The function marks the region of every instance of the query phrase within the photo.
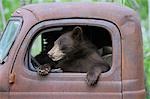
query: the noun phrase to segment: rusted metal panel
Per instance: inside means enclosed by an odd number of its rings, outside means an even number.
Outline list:
[[[123,97],[129,99],[130,99],[129,96],[134,97],[136,99],[142,99],[142,95],[144,98],[145,93],[144,86],[144,78],[143,61],[143,52],[142,45],[143,47],[142,40],[142,36],[140,24],[138,18],[134,17],[130,17],[127,21],[126,19],[126,23],[120,27],[120,29],[123,35],[122,36],[122,75],[123,93]]]
[[[31,12],[34,16],[35,17],[40,21],[52,19],[70,18],[90,18],[105,19],[111,21],[116,24],[119,25],[121,25],[125,23],[127,19],[133,16],[136,16],[136,12],[131,9],[124,7],[123,7],[120,5],[109,3],[53,3],[49,4],[36,4],[28,5],[18,10],[21,12],[22,12],[23,8],[25,11],[25,9]],[[14,16],[18,15],[17,11],[16,13],[15,11]]]

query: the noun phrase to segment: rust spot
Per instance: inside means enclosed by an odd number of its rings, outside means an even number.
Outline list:
[[[13,84],[15,81],[15,79],[16,77],[14,72],[12,72],[9,76],[9,84]]]

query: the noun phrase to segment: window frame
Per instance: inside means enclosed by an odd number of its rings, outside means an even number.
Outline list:
[[[121,38],[120,33],[118,29],[117,25],[115,25],[115,24],[111,22],[106,20],[94,19],[62,19],[58,20],[49,20],[43,21],[37,24],[33,27],[32,28],[29,32],[28,34],[30,34],[30,41],[28,41],[28,47],[30,46],[29,42],[31,42],[32,37],[35,37],[33,36],[38,34],[35,34],[43,28],[50,27],[70,25],[80,25],[95,26],[104,28],[109,31],[110,34],[112,39],[112,47],[116,46],[117,47],[114,51],[114,47],[113,50],[112,65],[110,70],[107,72],[102,74],[102,79],[106,77],[106,78],[110,76],[115,72],[116,74],[115,70],[119,70],[117,74],[118,76],[119,74],[119,78],[121,81]],[[86,75],[86,73],[51,73],[51,75],[62,77],[67,76],[75,76],[75,77],[80,75],[83,76],[81,75]],[[28,67],[28,58],[26,58],[26,57],[28,53],[27,49],[24,56],[24,60],[26,60],[22,63],[25,63],[25,67],[23,68],[27,69],[28,73],[33,73],[33,71],[29,70]],[[119,35],[119,42],[115,40],[115,35]],[[115,42],[118,42],[118,45],[115,44]],[[113,39],[112,35],[113,33],[114,37]],[[114,33],[114,32],[118,32],[119,33]],[[118,79],[116,78],[118,77],[114,78],[114,79]],[[113,28],[114,30],[111,29]],[[117,63],[117,67],[116,65]],[[29,48],[28,49],[29,51]]]

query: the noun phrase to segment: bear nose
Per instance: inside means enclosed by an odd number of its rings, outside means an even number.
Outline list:
[[[52,53],[48,53],[48,56],[51,58],[53,58],[53,54]]]

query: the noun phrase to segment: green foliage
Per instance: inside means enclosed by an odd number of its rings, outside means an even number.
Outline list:
[[[71,2],[69,1],[74,2],[78,2],[82,0],[60,0],[63,2]]]
[[[14,11],[19,7],[20,7],[20,3],[19,0],[2,0],[3,8],[4,8],[4,12],[6,20],[7,22],[8,20]],[[2,21],[0,21],[0,26],[0,31],[3,30],[4,27],[3,26]],[[0,20],[2,19],[1,14],[0,15]]]
[[[148,0],[137,0],[137,2],[140,6],[139,11],[142,18],[142,19],[146,19],[148,16]]]
[[[138,11],[142,19],[144,20],[148,18],[148,0],[135,0],[137,4],[137,6],[135,3],[135,6],[133,2],[132,1],[134,0],[125,0],[125,5],[126,5]],[[136,6],[139,8],[134,7]]]
[[[19,0],[12,0],[14,1],[10,0],[4,0],[2,1],[3,5],[3,6],[5,10],[4,9],[5,15],[6,20],[8,20],[13,12],[19,7],[20,7],[20,3]]]
[[[1,21],[0,22],[0,32],[2,32],[2,29],[3,25]],[[1,18],[1,17],[0,16],[0,18]]]
[[[49,2],[53,2],[55,0],[32,0],[32,3],[38,3]],[[31,0],[26,0],[29,2]]]
[[[147,95],[147,99],[150,99],[150,77],[147,75],[150,75],[150,48],[149,41],[148,40],[144,40],[144,62],[145,72],[146,80],[145,84],[146,84]]]

